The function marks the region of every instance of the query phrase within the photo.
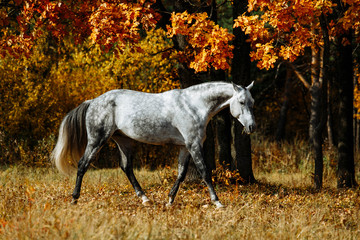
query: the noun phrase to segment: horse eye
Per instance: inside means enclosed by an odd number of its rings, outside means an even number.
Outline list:
[[[245,102],[244,101],[240,101],[241,106],[242,105],[245,105]]]

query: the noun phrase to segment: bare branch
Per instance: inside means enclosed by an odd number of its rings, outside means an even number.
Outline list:
[[[159,51],[155,53],[149,53],[150,56],[154,56],[165,52],[170,51],[176,49],[173,47],[169,47],[171,48],[167,48],[163,50]]]
[[[310,87],[310,85],[302,74],[297,70],[293,64],[288,62],[288,64],[291,68],[297,77],[303,84],[308,90]]]

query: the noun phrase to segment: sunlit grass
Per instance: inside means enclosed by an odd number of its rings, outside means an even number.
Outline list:
[[[217,191],[226,208],[220,210],[211,205],[207,190],[202,184],[190,183],[182,185],[173,208],[166,208],[167,194],[176,175],[175,169],[164,169],[153,171],[143,169],[135,172],[154,205],[145,208],[136,196],[125,176],[119,169],[90,171],[85,175],[82,193],[77,206],[70,205],[70,196],[74,183],[74,178],[65,178],[52,169],[42,168],[11,167],[1,172],[0,223],[0,239],[7,239],[174,239],[178,238],[185,239],[291,239],[295,238],[306,239],[355,239],[360,237],[360,228],[358,220],[360,215],[359,189],[338,191],[330,186],[318,192],[311,189],[311,183],[306,175],[298,174],[272,173],[259,175],[260,183],[249,186],[229,186],[216,184]]]
[[[210,202],[207,188],[201,183],[185,183],[181,186],[174,204],[171,208],[166,207],[167,195],[176,177],[176,167],[167,167],[153,171],[143,168],[134,172],[153,204],[147,208],[141,204],[125,175],[120,169],[89,170],[85,176],[80,199],[77,206],[70,205],[71,195],[76,177],[64,177],[51,167],[31,168],[24,166],[4,166],[0,168],[0,239],[360,239],[360,210],[359,189],[337,190],[334,170],[330,163],[325,166],[324,188],[318,192],[312,188],[312,157],[304,143],[276,145],[270,142],[254,138],[263,144],[253,144],[254,173],[259,183],[245,186],[237,185],[226,185],[226,181],[220,177],[216,178],[215,187],[222,202],[227,206],[223,209],[216,209]],[[326,152],[324,157],[330,159],[332,153]]]

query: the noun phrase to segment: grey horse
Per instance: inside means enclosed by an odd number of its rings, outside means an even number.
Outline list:
[[[89,166],[96,158],[101,149],[110,138],[115,141],[121,154],[120,165],[131,183],[138,197],[142,199],[143,204],[148,205],[149,201],[134,175],[132,163],[132,151],[135,141],[157,145],[168,144],[173,144],[181,146],[178,161],[178,177],[170,191],[168,205],[172,205],[180,184],[185,178],[189,162],[191,157],[209,190],[211,200],[218,207],[222,207],[212,184],[211,174],[206,168],[203,157],[203,146],[207,124],[214,115],[226,107],[230,107],[231,115],[237,119],[244,127],[245,132],[249,134],[253,132],[256,126],[252,110],[254,102],[249,90],[253,87],[253,81],[249,86],[245,87],[223,82],[210,82],[197,85],[184,89],[177,89],[155,94],[122,89],[109,91],[98,97],[84,102],[67,114],[61,123],[57,143],[51,155],[51,159],[59,170],[66,174],[73,173],[77,163],[77,173],[76,184],[72,196],[72,203],[76,204],[79,197],[83,177]]]

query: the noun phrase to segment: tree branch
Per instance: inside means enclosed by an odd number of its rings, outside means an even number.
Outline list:
[[[306,81],[305,77],[298,71],[292,63],[288,62],[288,64],[291,68],[292,70],[300,81],[302,82],[304,86],[308,89],[310,88],[310,84]]]
[[[149,53],[150,56],[155,56],[155,55],[163,53],[168,51],[175,50],[175,48],[173,47],[169,47],[171,48],[167,48],[163,50],[159,51],[155,53]]]

